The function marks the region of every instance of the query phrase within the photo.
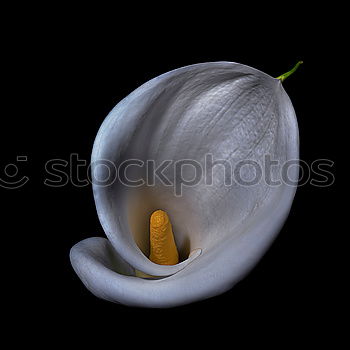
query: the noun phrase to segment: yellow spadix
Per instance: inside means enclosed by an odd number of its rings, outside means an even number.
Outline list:
[[[163,265],[173,265],[179,263],[179,257],[172,230],[172,226],[167,213],[161,210],[156,210],[158,211],[153,212],[150,219],[150,260],[155,263]]]

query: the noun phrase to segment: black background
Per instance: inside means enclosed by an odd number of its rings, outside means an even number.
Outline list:
[[[309,163],[320,158],[334,161],[332,171],[337,179],[337,150],[339,124],[332,121],[343,113],[334,101],[339,93],[337,80],[343,48],[341,27],[327,24],[326,18],[334,17],[332,13],[309,16],[280,10],[280,15],[271,13],[253,18],[249,12],[239,12],[239,19],[228,16],[224,7],[213,13],[205,16],[167,9],[162,16],[147,17],[139,10],[137,20],[132,12],[124,12],[120,9],[109,14],[73,12],[48,11],[44,16],[28,17],[25,11],[5,28],[3,45],[4,55],[3,73],[6,77],[2,125],[2,168],[15,161],[17,155],[26,155],[29,161],[19,169],[31,179],[26,186],[17,190],[0,190],[4,201],[3,220],[9,224],[2,235],[11,242],[4,244],[3,267],[6,283],[4,302],[11,305],[6,324],[13,330],[27,330],[26,339],[39,340],[44,333],[56,341],[65,341],[69,335],[78,340],[96,336],[101,340],[133,334],[132,341],[147,339],[150,344],[155,334],[171,334],[170,339],[183,344],[186,333],[197,339],[212,335],[225,340],[250,329],[266,329],[265,338],[286,330],[288,343],[304,334],[311,340],[326,334],[338,311],[334,253],[338,240],[338,233],[334,231],[337,180],[331,187],[319,188],[306,185],[299,188],[289,217],[276,241],[255,269],[229,292],[211,299],[182,307],[164,310],[130,308],[97,299],[82,284],[69,265],[69,250],[77,242],[85,238],[104,235],[96,214],[90,186],[78,188],[69,184],[61,189],[44,186],[46,160],[57,158],[68,160],[71,153],[77,153],[81,159],[89,160],[95,135],[108,112],[124,97],[144,82],[167,71],[193,63],[228,60],[250,65],[275,77],[286,72],[299,60],[305,61],[298,71],[283,84],[293,103],[299,121],[301,158]],[[169,13],[177,14],[170,18]]]

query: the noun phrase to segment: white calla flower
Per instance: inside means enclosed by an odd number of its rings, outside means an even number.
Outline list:
[[[276,237],[288,214],[294,197],[298,175],[298,166],[290,167],[288,173],[289,183],[282,181],[284,163],[299,159],[298,127],[292,103],[282,86],[281,81],[251,67],[231,62],[215,62],[187,66],[156,77],[135,90],[115,107],[102,124],[95,141],[92,156],[94,178],[93,189],[98,216],[108,238],[89,238],[75,245],[71,250],[70,258],[73,268],[88,289],[99,298],[134,306],[149,307],[173,307],[217,295],[229,289],[240,280],[253,268]],[[175,265],[158,265],[148,259],[149,247],[148,223],[150,214],[157,209],[165,210],[169,214],[181,262]],[[211,159],[210,166],[203,171],[203,175],[211,171],[211,176],[190,186],[190,180],[201,170],[195,166]],[[123,171],[135,182],[135,186],[127,186],[108,165],[112,163],[119,168],[124,165]],[[227,165],[234,171],[239,166],[239,174],[247,183],[238,182],[226,183]],[[162,168],[154,182],[149,183],[149,169],[144,165],[151,160],[154,166],[170,164]],[[266,175],[282,183],[273,186],[265,181]],[[266,155],[276,163],[266,171]],[[136,270],[158,278],[138,278]],[[261,180],[250,184],[260,170]],[[186,181],[177,178],[179,168]],[[107,184],[102,182],[108,177],[116,180]],[[138,160],[137,165],[129,163],[130,159]],[[163,182],[163,174],[170,183]]]

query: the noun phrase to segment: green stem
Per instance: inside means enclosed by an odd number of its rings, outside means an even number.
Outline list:
[[[288,77],[294,73],[303,62],[304,61],[299,61],[291,70],[286,73],[283,74],[276,78],[277,79],[278,79],[282,82]]]

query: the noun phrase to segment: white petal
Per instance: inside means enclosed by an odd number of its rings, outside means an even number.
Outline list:
[[[203,181],[194,187],[184,187],[182,197],[175,196],[173,187],[164,185],[158,180],[154,186],[135,188],[125,187],[118,179],[113,185],[104,187],[93,184],[94,195],[99,218],[107,236],[118,255],[134,268],[151,275],[164,276],[175,275],[156,281],[139,280],[132,277],[116,277],[110,272],[101,274],[101,267],[83,273],[85,280],[96,278],[94,293],[102,297],[108,294],[109,300],[147,306],[175,305],[211,296],[222,292],[239,280],[258,260],[276,236],[290,209],[296,188],[286,184],[276,187],[268,186],[263,180],[254,186],[242,186],[236,183],[225,187],[222,171],[216,171],[213,176],[213,183],[210,187]],[[231,62],[215,62],[184,67],[157,77],[138,88],[116,106],[103,123],[96,138],[91,161],[96,165],[101,160],[109,160],[118,166],[126,159],[154,160],[158,166],[164,160],[192,159],[202,164],[207,154],[212,154],[214,160],[227,160],[233,169],[238,162],[247,158],[262,166],[265,154],[281,163],[273,168],[273,179],[281,179],[282,162],[298,158],[298,128],[292,104],[279,81],[253,68]],[[147,257],[149,215],[156,209],[167,210],[173,225],[177,246],[188,253],[198,248],[203,249],[200,255],[173,266],[163,266],[152,263]],[[94,175],[100,179],[108,174],[105,167],[98,166],[92,169]],[[134,178],[146,178],[145,170],[133,167]],[[81,251],[79,256],[90,262],[89,266],[97,266],[88,253]],[[298,168],[292,167],[288,177],[295,182],[298,177]],[[105,276],[113,277],[119,286],[110,287]],[[165,173],[172,181],[177,181],[170,166]],[[131,294],[130,298],[116,292],[119,288]],[[157,295],[158,301],[146,295],[150,289],[152,295]],[[245,169],[245,174],[251,176],[254,171]],[[138,291],[131,291],[136,284]]]

